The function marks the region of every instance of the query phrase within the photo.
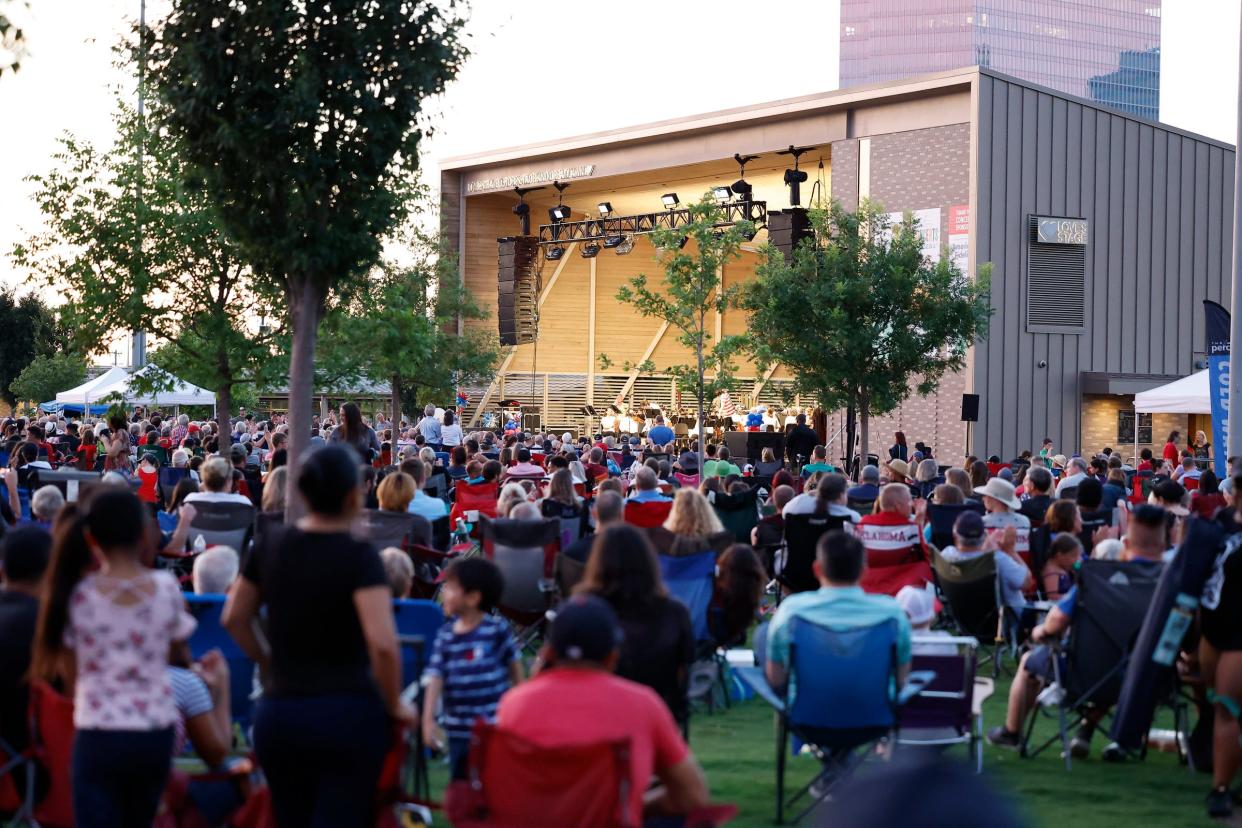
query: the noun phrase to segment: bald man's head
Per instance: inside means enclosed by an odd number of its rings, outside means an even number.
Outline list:
[[[885,486],[880,492],[879,501],[881,511],[909,516],[912,508],[911,490],[904,484],[893,483]]]

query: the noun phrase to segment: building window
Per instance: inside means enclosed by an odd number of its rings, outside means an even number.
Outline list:
[[[1135,444],[1135,422],[1136,412],[1132,409],[1118,409],[1118,418],[1117,443],[1122,444]],[[1142,444],[1152,444],[1152,413],[1138,413],[1138,436],[1137,443]]]

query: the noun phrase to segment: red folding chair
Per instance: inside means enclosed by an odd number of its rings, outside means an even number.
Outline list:
[[[481,722],[475,725],[469,759],[469,780],[451,783],[444,806],[450,821],[457,827],[481,828],[487,826],[566,828],[589,825],[604,828],[638,828],[628,806],[632,796],[630,777],[630,748],[629,739],[553,747],[541,747],[494,726]],[[724,825],[737,814],[735,806],[721,805],[690,814],[685,821],[686,826]]]
[[[481,515],[494,518],[496,514],[496,510],[498,495],[498,484],[494,482],[488,482],[472,484],[462,481],[455,486],[455,499],[449,517],[449,526],[456,526],[458,518],[466,518],[467,512],[478,511]]]
[[[28,813],[41,828],[74,828],[72,804],[71,761],[74,736],[73,701],[42,681],[33,681],[30,687],[29,715],[31,724],[28,754],[47,774],[48,785],[43,798],[32,805],[27,802]]]
[[[675,470],[673,473],[674,477],[678,482],[682,488],[692,488],[697,489],[701,481],[701,475],[697,473],[693,475],[684,474]]]
[[[532,643],[539,632],[555,592],[554,572],[556,558],[560,551],[560,522],[555,518],[531,520],[490,519],[480,520],[484,556],[495,563],[504,577],[504,587],[498,606],[500,613],[514,623],[517,640],[523,645]]]
[[[652,528],[662,526],[671,511],[672,501],[651,501],[643,502],[627,501],[624,508],[624,518],[625,522],[640,528]]]

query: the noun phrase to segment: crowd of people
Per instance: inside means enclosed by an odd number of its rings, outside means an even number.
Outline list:
[[[430,407],[407,423],[367,418],[352,402],[314,423],[311,449],[292,478],[287,464],[288,424],[280,414],[218,422],[139,411],[75,420],[55,415],[0,423],[0,451],[7,455],[0,506],[0,736],[14,756],[26,748],[32,681],[72,697],[76,738],[70,773],[78,825],[148,825],[164,793],[173,757],[192,749],[210,768],[225,767],[236,747],[227,668],[217,651],[191,658],[185,643],[196,626],[181,593],[227,595],[221,624],[258,670],[258,697],[250,738],[280,826],[373,824],[374,791],[397,725],[413,730],[463,780],[469,772],[471,735],[479,720],[543,748],[628,738],[630,747],[628,815],[684,814],[708,804],[707,782],[688,745],[696,673],[715,653],[751,642],[771,687],[791,695],[790,630],[795,618],[840,629],[894,620],[899,684],[922,646],[911,639],[947,627],[930,564],[993,557],[1002,604],[1018,619],[1015,643],[1022,648],[1005,721],[987,735],[1000,747],[1018,747],[1023,722],[1052,678],[1056,647],[1076,621],[1080,567],[1093,557],[1157,571],[1175,558],[1193,520],[1212,522],[1223,530],[1195,632],[1182,643],[1185,674],[1201,675],[1215,712],[1210,814],[1227,815],[1240,758],[1238,719],[1242,688],[1242,617],[1235,490],[1242,485],[1242,464],[1221,481],[1206,466],[1203,434],[1183,451],[1174,432],[1158,462],[1147,449],[1128,464],[1117,452],[1065,457],[1046,444],[1006,462],[995,456],[949,464],[898,433],[885,461],[865,464],[848,480],[803,418],[790,430],[790,453],[736,459],[723,444],[678,443],[667,427],[648,436],[465,431],[455,411]],[[519,640],[504,605],[507,573],[477,543],[481,522],[555,522],[559,540],[547,619],[534,622],[535,636]],[[419,694],[405,692],[393,601],[432,596],[448,619],[429,646]],[[220,503],[253,507],[254,528],[240,548],[203,543],[194,526],[198,512]],[[671,559],[713,557],[712,589],[702,626],[663,575]],[[832,521],[800,576],[784,528],[799,516],[823,516]],[[357,532],[366,510],[409,516],[406,543],[379,548]],[[65,487],[40,481],[41,470],[98,471],[98,484]],[[1086,757],[1098,717],[1080,721],[1071,752]],[[1126,759],[1125,750],[1110,744],[1104,758]]]

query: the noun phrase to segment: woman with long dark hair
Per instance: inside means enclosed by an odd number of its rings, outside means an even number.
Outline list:
[[[596,595],[609,603],[617,614],[624,632],[616,674],[650,687],[661,696],[677,721],[684,725],[689,715],[686,693],[689,667],[694,659],[694,638],[690,616],[685,606],[669,596],[664,585],[655,551],[644,533],[627,524],[610,526],[596,536],[582,580],[575,591]]]
[[[269,688],[257,709],[254,728],[255,749],[270,785],[277,823],[282,826],[330,825],[361,828],[372,824],[373,794],[391,738],[393,718],[416,726],[418,716],[400,700],[401,665],[384,565],[373,545],[353,539],[349,530],[362,498],[357,457],[342,446],[327,446],[312,452],[303,463],[296,482],[310,512],[295,525],[271,526],[258,540],[239,577],[232,586],[223,613],[223,624],[245,653],[256,662]],[[266,606],[266,643],[261,642],[254,621]]]
[[[908,461],[908,448],[905,435],[901,430],[895,433],[895,442],[889,449],[890,459]]]
[[[103,470],[108,471],[113,470],[127,472],[132,471],[133,467],[131,452],[133,441],[125,414],[121,411],[113,411],[108,416],[109,434],[106,440],[106,457]]]
[[[167,572],[150,570],[142,561],[149,550],[146,509],[134,494],[124,488],[102,487],[92,498],[88,507],[59,522],[34,644],[32,675],[47,679],[58,679],[73,687],[75,734],[72,765],[72,798],[77,827],[149,825],[154,817],[170,768],[177,711],[166,666],[171,643],[188,639],[196,623],[186,611],[178,582]]]
[[[767,574],[754,548],[746,544],[734,544],[723,553],[718,560],[716,581],[713,599],[712,632],[718,646],[733,647],[743,642],[750,627],[755,622],[767,579]]]
[[[357,405],[351,402],[343,404],[340,409],[340,425],[331,433],[330,442],[346,444],[353,448],[364,462],[368,463],[383,450],[376,433],[362,421],[361,411]]]

